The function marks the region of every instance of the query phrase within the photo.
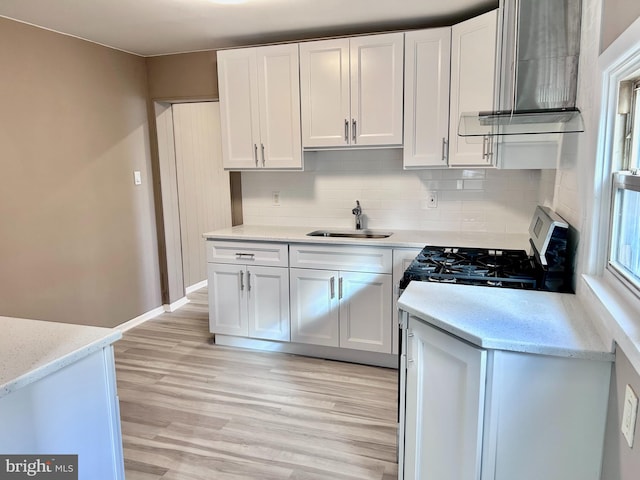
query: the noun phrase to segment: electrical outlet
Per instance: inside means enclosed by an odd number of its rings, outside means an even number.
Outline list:
[[[624,403],[621,430],[630,448],[632,448],[633,444],[638,404],[638,397],[628,383],[626,386]]]
[[[436,192],[429,192],[427,195],[427,207],[430,208],[436,208],[438,203],[438,199],[437,194]]]
[[[279,191],[276,191],[272,192],[272,205],[275,206],[279,206],[280,204],[280,193]]]

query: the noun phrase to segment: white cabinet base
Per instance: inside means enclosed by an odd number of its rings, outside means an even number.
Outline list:
[[[69,454],[78,455],[78,470],[80,480],[124,480],[124,466],[120,425],[119,401],[117,397],[113,347],[108,346],[43,378],[0,398],[0,423],[2,430],[0,437],[0,452],[6,455],[44,455]]]
[[[398,356],[390,354],[334,347],[330,347],[315,345],[290,342],[282,342],[263,340],[250,338],[216,334],[214,337],[214,343],[218,345],[252,349],[256,350],[278,352],[353,363],[397,369],[398,367]]]

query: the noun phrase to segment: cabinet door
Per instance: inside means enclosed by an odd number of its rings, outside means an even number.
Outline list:
[[[212,333],[247,336],[249,332],[247,320],[247,301],[246,296],[247,290],[245,266],[239,265],[233,265],[208,263],[209,328]]]
[[[339,347],[339,329],[338,286],[338,272],[325,270],[300,269],[292,268],[290,272],[291,318],[291,340],[294,342]]]
[[[409,321],[406,384],[406,408],[404,456],[404,480],[478,480],[480,476],[486,372],[486,351],[469,345],[410,316]]]
[[[404,35],[400,33],[386,34],[350,38],[351,104],[351,143],[357,145],[401,145],[403,138],[403,79]]]
[[[220,104],[223,161],[224,168],[246,169],[258,167],[258,149],[260,144],[258,91],[255,49],[239,49],[237,50],[225,50],[217,52],[218,77]]]
[[[300,121],[300,103],[298,49],[297,43],[256,48],[258,86],[259,92],[260,132],[259,161],[261,168],[302,168],[301,130]]]
[[[340,272],[338,291],[340,302],[340,347],[386,353],[391,353],[392,325],[391,299],[392,289],[391,275],[349,272]]]
[[[247,266],[246,275],[246,285],[248,301],[248,320],[249,336],[255,338],[285,341],[290,341],[289,312],[289,280],[287,268],[282,268],[251,266]]]
[[[300,87],[302,115],[302,147],[325,147],[344,146],[349,144],[350,113],[349,76],[349,39],[335,39],[300,43]]]
[[[497,19],[497,9],[456,25],[452,26],[451,74],[450,133],[449,166],[491,166],[494,162],[492,153],[493,141],[492,137],[460,137],[457,132],[461,113],[494,110],[494,91]]]
[[[405,33],[404,139],[403,164],[405,168],[432,167],[446,167],[449,132],[449,93],[450,71],[451,27],[445,27]]]

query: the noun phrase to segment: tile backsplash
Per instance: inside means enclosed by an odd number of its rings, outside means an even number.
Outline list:
[[[305,170],[301,172],[242,172],[243,215],[245,224],[262,225],[304,226],[316,228],[354,228],[354,217],[351,212],[357,198],[362,205],[364,228],[387,229],[405,229],[526,233],[536,204],[552,205],[556,170],[436,169],[402,170],[402,150],[382,149],[376,150],[305,152]],[[429,209],[428,198],[430,193],[436,193],[437,206]],[[279,205],[274,205],[274,192],[278,192]]]

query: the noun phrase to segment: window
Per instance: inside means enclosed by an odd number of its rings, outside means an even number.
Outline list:
[[[617,165],[618,169],[613,173],[613,192],[609,263],[610,268],[624,281],[628,283],[635,289],[640,291],[640,174],[639,170],[640,160],[640,80],[636,79],[620,83],[619,102],[619,113],[623,115],[624,121],[620,123],[624,135],[621,140],[623,148]]]

